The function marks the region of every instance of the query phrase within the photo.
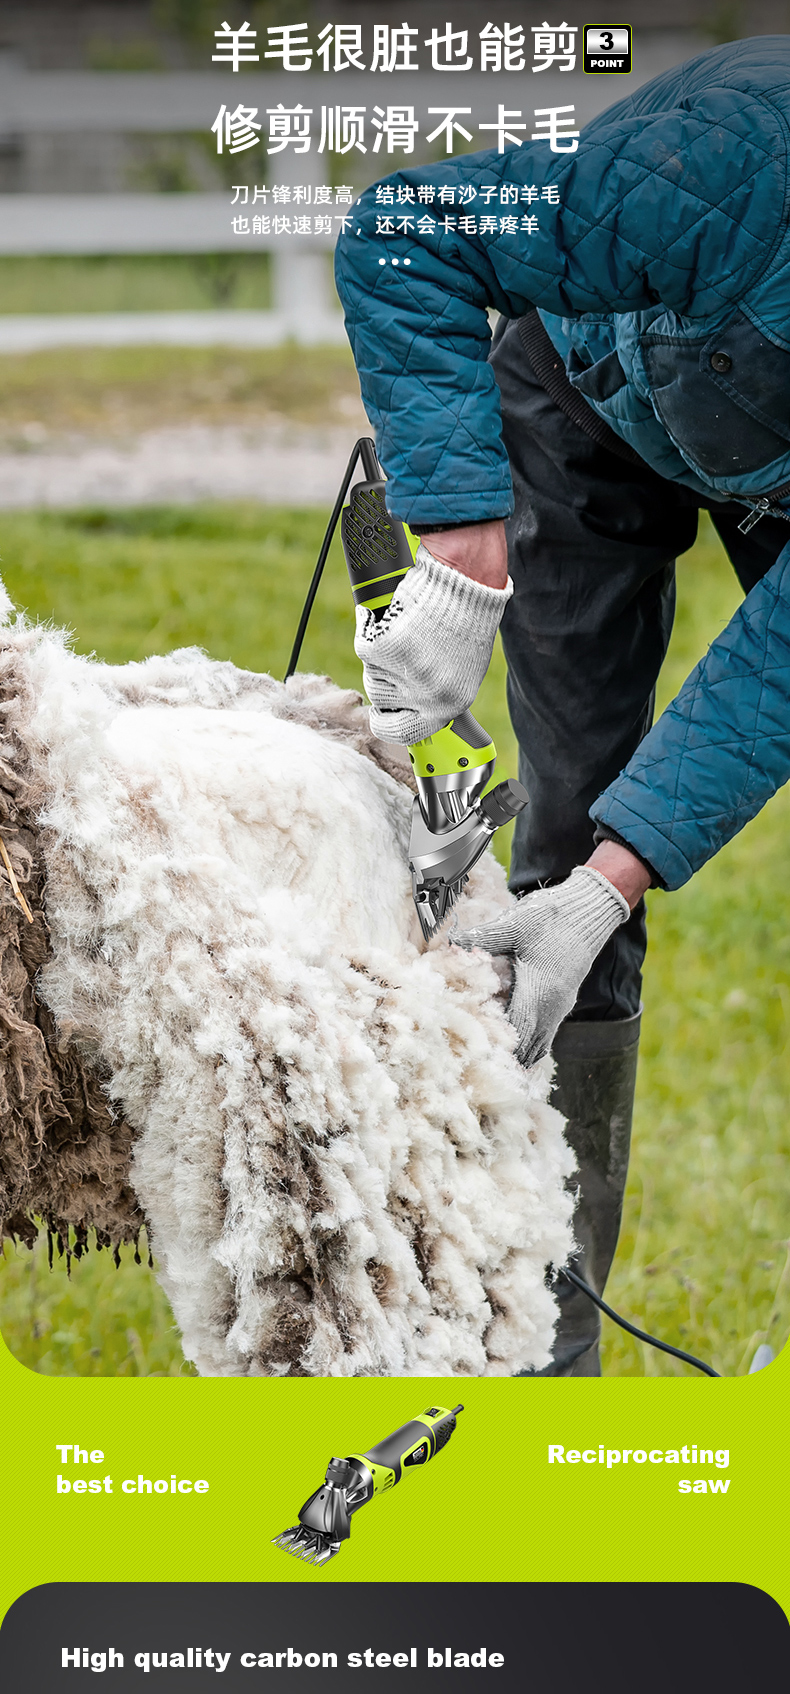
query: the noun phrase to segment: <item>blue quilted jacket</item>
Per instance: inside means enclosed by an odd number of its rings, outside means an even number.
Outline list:
[[[498,392],[490,365],[487,305],[512,318],[536,305],[574,383],[601,417],[658,472],[712,498],[790,497],[790,227],[788,199],[790,36],[735,42],[670,71],[604,113],[584,130],[577,151],[552,154],[544,140],[395,173],[393,217],[417,211],[409,234],[376,235],[382,209],[372,188],[363,195],[337,251],[336,275],[364,398],[390,482],[389,503],[396,516],[417,523],[484,520],[512,511],[511,478],[501,438]],[[666,887],[679,886],[755,813],[790,774],[790,551],[788,547],[592,813],[646,858]],[[545,197],[519,210],[538,210],[538,231],[482,236],[444,229],[439,189],[476,188],[471,210],[507,210],[507,191],[556,186],[558,206]],[[434,184],[436,228],[417,228],[422,207],[396,204],[399,186]]]

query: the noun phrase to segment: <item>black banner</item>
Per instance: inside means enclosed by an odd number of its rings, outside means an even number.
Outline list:
[[[789,1622],[777,1604],[761,1590],[740,1584],[323,1584],[319,1573],[308,1581],[283,1584],[51,1584],[28,1591],[10,1609],[0,1631],[0,1685],[11,1694],[77,1694],[103,1675],[121,1690],[208,1688],[251,1694],[261,1690],[344,1689],[363,1685],[435,1691],[457,1686],[547,1694],[635,1694],[741,1690],[785,1686],[790,1658]]]

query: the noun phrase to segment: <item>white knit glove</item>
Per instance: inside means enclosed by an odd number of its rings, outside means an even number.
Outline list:
[[[602,946],[631,913],[627,901],[605,876],[588,866],[577,867],[563,884],[536,890],[489,924],[450,935],[453,942],[468,949],[479,947],[492,954],[513,956],[515,982],[507,1014],[519,1035],[516,1055],[524,1066],[532,1065],[549,1051],[559,1026],[573,1008],[580,988]]]
[[[364,687],[371,705],[370,728],[381,739],[411,744],[439,730],[473,703],[490,662],[496,631],[514,586],[510,578],[504,590],[484,586],[436,560],[423,544],[419,545],[414,566],[407,571],[380,622],[365,607],[357,607],[355,652],[362,661]]]

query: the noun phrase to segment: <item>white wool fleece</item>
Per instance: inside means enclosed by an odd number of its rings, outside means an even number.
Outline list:
[[[188,1357],[203,1374],[507,1374],[548,1362],[557,1307],[543,1280],[546,1263],[563,1264],[571,1247],[570,1157],[559,1116],[547,1103],[549,1068],[520,1069],[490,961],[439,941],[424,950],[410,897],[406,852],[411,793],[369,758],[364,708],[320,678],[294,678],[287,687],[189,650],[138,665],[108,667],[72,654],[59,634],[20,623],[0,631],[0,671],[8,665],[18,682],[5,729],[5,750],[24,751],[48,793],[41,821],[53,955],[40,985],[63,1036],[104,1069],[108,1090],[138,1134],[132,1174]],[[488,855],[473,874],[464,918],[481,924],[510,903],[502,872]]]

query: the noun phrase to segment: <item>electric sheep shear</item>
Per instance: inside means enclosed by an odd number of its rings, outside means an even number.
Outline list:
[[[425,939],[430,940],[462,892],[470,871],[499,827],[515,817],[527,803],[527,794],[519,783],[510,779],[491,787],[497,752],[489,735],[467,710],[441,729],[408,747],[419,795],[414,800],[409,847],[413,897]],[[402,523],[387,513],[384,491],[386,486],[371,438],[363,438],[355,445],[366,477],[352,488],[349,503],[342,512],[341,536],[355,604],[365,606],[377,619],[383,617],[403,576],[411,568],[418,543]]]
[[[457,1416],[464,1408],[460,1404],[451,1410],[433,1406],[405,1424],[365,1453],[330,1459],[324,1483],[307,1500],[299,1513],[297,1524],[273,1538],[273,1544],[312,1565],[322,1566],[338,1553],[343,1541],[350,1537],[350,1520],[353,1514],[375,1496],[395,1486],[407,1470],[423,1466],[446,1446],[456,1427]]]

